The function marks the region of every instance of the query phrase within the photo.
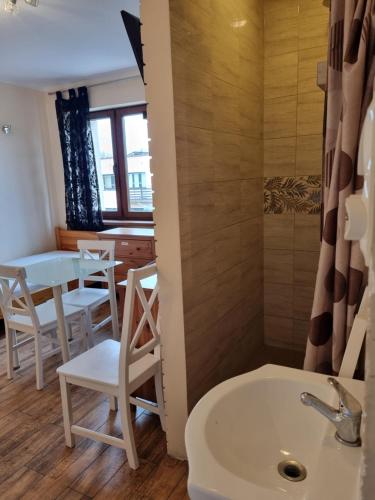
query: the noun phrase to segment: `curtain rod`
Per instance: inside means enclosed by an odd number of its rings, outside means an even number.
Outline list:
[[[90,85],[86,85],[87,88],[91,88],[99,86],[118,82],[130,79],[139,78],[141,77],[138,75],[133,75],[135,76],[124,77],[112,80],[102,82],[94,83]],[[48,95],[55,95],[59,90],[57,90],[52,92],[48,92]],[[59,91],[62,92],[66,92],[70,89],[69,88],[65,89]],[[81,86],[85,86],[83,85],[76,85],[73,87]]]

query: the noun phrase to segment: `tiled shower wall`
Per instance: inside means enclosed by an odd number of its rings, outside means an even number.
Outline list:
[[[204,393],[221,381],[248,369],[251,356],[256,353],[263,341],[263,174],[262,151],[263,99],[263,0],[238,0],[231,2],[224,0],[170,0],[170,11],[177,161],[181,239],[185,339],[187,374],[188,402],[190,409]]]
[[[320,217],[319,212],[319,189],[322,165],[322,136],[324,105],[324,92],[316,86],[317,63],[326,60],[327,54],[328,22],[329,10],[322,5],[322,0],[264,0],[264,180],[265,192],[264,221],[264,314],[266,343],[304,350],[308,331],[319,252]]]

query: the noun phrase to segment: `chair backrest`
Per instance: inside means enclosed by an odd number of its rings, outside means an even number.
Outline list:
[[[120,389],[122,383],[127,385],[129,378],[129,366],[153,351],[155,356],[160,357],[160,338],[159,315],[159,308],[157,308],[157,316],[155,320],[154,316],[159,292],[159,286],[157,280],[149,298],[147,298],[141,282],[144,279],[157,274],[157,267],[155,263],[138,269],[129,269],[127,277],[127,283],[124,310],[121,342],[120,365],[119,369],[120,379]],[[143,346],[137,347],[141,335],[147,322],[151,335],[151,339],[147,341]],[[142,315],[139,322],[136,322],[134,316],[135,302],[137,296],[139,300],[139,305],[142,311]]]
[[[4,319],[7,325],[14,315],[19,315],[29,317],[35,330],[39,330],[40,324],[33,302],[31,295],[26,282],[26,272],[23,267],[19,267],[0,265],[0,303]],[[22,295],[23,300],[20,299]]]
[[[98,258],[101,260],[114,260],[115,256],[115,241],[87,240],[77,240],[77,246],[80,252],[80,259],[90,259],[97,260]],[[111,270],[104,271],[100,274],[94,274],[79,280],[79,286],[81,289],[84,285],[84,281],[109,282],[109,273],[113,273],[113,269],[109,269]]]
[[[365,338],[369,320],[369,296],[368,287],[366,287],[357,313],[354,319],[349,338],[345,351],[338,377],[353,378],[358,362],[363,343]]]

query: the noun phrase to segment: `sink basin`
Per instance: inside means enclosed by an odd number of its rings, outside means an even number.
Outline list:
[[[192,411],[186,427],[185,438],[189,463],[189,474],[188,489],[191,500],[225,499],[236,500],[276,500],[280,499],[311,500],[354,500],[359,498],[359,475],[361,448],[350,448],[339,443],[335,438],[335,427],[325,418],[312,408],[301,405],[300,394],[305,391],[310,392],[334,407],[338,407],[338,397],[324,375],[272,365],[266,365],[259,369],[229,380],[217,386],[204,396]],[[303,465],[307,472],[306,478],[298,482],[293,482],[281,476],[277,465],[286,460],[293,460]],[[337,378],[363,405],[364,393],[364,383],[356,380]]]

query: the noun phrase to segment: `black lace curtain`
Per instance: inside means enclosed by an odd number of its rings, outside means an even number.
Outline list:
[[[68,229],[77,230],[103,230],[103,222],[101,210],[98,183],[93,143],[89,118],[89,105],[87,87],[80,87],[77,92],[73,89],[69,89],[69,99],[64,99],[61,92],[57,92],[56,108],[63,159],[65,186],[66,218]]]

